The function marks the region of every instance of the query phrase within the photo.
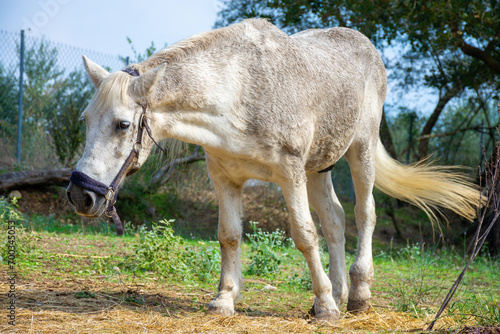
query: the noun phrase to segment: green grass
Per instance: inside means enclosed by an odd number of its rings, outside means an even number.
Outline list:
[[[24,228],[21,235],[30,247],[24,247],[18,265],[20,275],[28,279],[33,275],[49,281],[56,281],[68,276],[85,278],[94,281],[96,276],[106,281],[121,284],[129,291],[139,282],[152,282],[169,286],[180,286],[188,293],[195,288],[215,292],[220,272],[220,254],[218,243],[192,237],[185,238],[173,232],[171,220],[151,224],[152,228],[138,228],[127,224],[124,237],[117,238],[107,222],[86,228],[76,224],[68,224],[66,220],[36,215],[25,217],[23,222],[13,206],[9,206],[7,211],[22,222]],[[425,318],[435,313],[445,295],[463,267],[466,260],[460,250],[444,247],[413,244],[402,247],[375,247],[374,261],[375,277],[372,287],[372,302],[373,306],[406,313],[416,318]],[[243,292],[245,299],[240,306],[240,312],[257,315],[269,308],[283,311],[293,309],[307,309],[312,303],[311,279],[302,255],[281,233],[266,233],[254,226],[254,231],[249,237],[250,242],[242,243],[243,274],[248,281]],[[474,261],[464,279],[445,316],[452,318],[458,324],[494,325],[500,323],[500,260],[481,255]],[[144,303],[144,297],[138,293],[123,295],[123,302],[139,304]],[[280,294],[267,293],[262,296],[262,286],[267,283],[279,287]],[[82,290],[75,293],[75,298],[92,298],[93,291]],[[328,257],[322,240],[321,257],[326,272]],[[347,266],[355,260],[355,252],[347,252]],[[193,307],[205,309],[197,300],[192,300]],[[271,257],[273,261],[266,261],[266,257]]]

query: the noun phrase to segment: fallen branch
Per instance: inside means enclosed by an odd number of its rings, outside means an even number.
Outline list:
[[[23,171],[0,175],[0,190],[6,190],[31,186],[39,186],[58,185],[63,186],[68,185],[72,169],[66,168],[67,169],[51,170]]]
[[[177,165],[181,164],[185,164],[192,163],[198,161],[205,160],[205,155],[200,153],[201,146],[196,146],[192,154],[186,157],[175,159],[171,161],[162,167],[154,174],[148,187],[148,191],[152,193],[156,191],[159,187],[168,182],[174,173]]]

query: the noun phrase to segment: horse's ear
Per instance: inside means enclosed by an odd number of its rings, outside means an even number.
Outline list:
[[[133,79],[129,87],[129,95],[137,102],[142,103],[147,101],[149,93],[153,90],[153,88],[161,77],[163,77],[166,68],[165,64],[156,68],[149,70],[137,77]]]
[[[83,60],[85,68],[89,75],[96,88],[98,88],[104,79],[108,77],[110,73],[96,63],[92,61],[85,56],[83,56]]]

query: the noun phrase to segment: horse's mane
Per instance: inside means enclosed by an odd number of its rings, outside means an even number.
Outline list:
[[[112,105],[116,101],[109,97],[118,97],[123,104],[125,102],[127,94],[127,90],[131,77],[130,75],[121,71],[111,73],[112,74],[101,83],[88,105],[86,110],[100,110],[102,111],[111,109]]]
[[[247,36],[256,30],[261,31],[271,29],[276,30],[285,34],[265,19],[248,19],[230,26],[217,29],[210,31],[197,34],[190,37],[165,48],[156,53],[141,63],[129,65],[132,68],[138,70],[141,74],[150,69],[155,68],[163,64],[177,62],[189,57],[194,56],[204,51],[212,49],[223,44],[229,43],[243,36]]]

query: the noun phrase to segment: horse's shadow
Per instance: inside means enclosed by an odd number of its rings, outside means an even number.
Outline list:
[[[201,312],[206,314],[210,302],[216,294],[199,289],[197,292],[187,293],[180,291],[161,291],[157,293],[149,291],[145,292],[138,289],[127,289],[107,291],[102,289],[85,289],[24,289],[16,291],[16,306],[18,310],[29,310],[35,312],[45,311],[52,312],[61,312],[77,314],[86,314],[106,312],[118,309],[141,313],[153,311],[168,317],[179,317]],[[253,317],[296,317],[298,314],[279,314],[270,310],[250,308],[246,306],[236,304],[235,310],[237,314]]]

